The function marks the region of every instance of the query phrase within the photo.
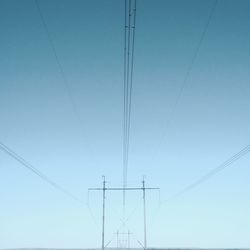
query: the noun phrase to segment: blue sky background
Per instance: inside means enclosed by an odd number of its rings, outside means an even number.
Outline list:
[[[74,108],[64,83],[34,1],[0,0],[0,7],[0,115],[0,140],[57,182],[87,201],[87,188],[101,185],[101,175],[105,174],[110,186],[121,185],[122,179],[123,74],[123,48],[124,2],[119,0],[95,1],[44,0],[39,3],[70,87],[70,92],[75,104]],[[171,112],[209,15],[213,1],[168,1],[138,0],[137,14],[134,83],[132,104],[130,156],[128,174],[129,185],[139,185],[144,174],[148,185],[160,187],[163,201],[230,157],[249,144],[250,128],[250,13],[250,2],[241,0],[219,0],[175,113]],[[250,203],[249,197],[250,155],[246,155],[229,168],[195,189],[158,209],[158,193],[148,193],[148,246],[162,247],[249,247]],[[0,152],[1,211],[0,216],[0,248],[27,247],[99,247],[101,242],[101,193],[90,193],[90,204],[95,220],[90,215],[88,209],[53,189],[4,153]],[[135,239],[143,240],[142,213],[142,198],[140,193],[131,193],[128,197],[127,215],[134,211],[127,225],[133,233],[131,245],[138,246]],[[121,224],[119,219],[122,215],[122,198],[120,194],[111,193],[107,195],[107,242]],[[110,246],[117,246],[114,240]]]

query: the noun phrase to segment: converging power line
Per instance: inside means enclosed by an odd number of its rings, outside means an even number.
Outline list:
[[[129,152],[130,134],[131,109],[132,94],[133,84],[134,57],[135,38],[136,18],[136,4],[137,4],[136,0],[125,0],[125,9],[124,42],[124,109],[123,132],[123,185],[124,189],[123,194],[123,209],[125,214],[125,195],[127,183],[128,159]]]
[[[0,150],[1,150],[17,161],[24,167],[37,176],[42,180],[48,184],[52,187],[59,191],[65,195],[69,197],[75,201],[85,204],[84,202],[69,191],[54,181],[39,170],[15,152],[4,144],[5,143],[0,142]]]
[[[164,141],[166,138],[169,127],[172,125],[173,121],[174,121],[178,106],[180,105],[180,102],[183,96],[183,94],[187,84],[198,56],[203,43],[208,31],[209,26],[211,22],[217,7],[219,0],[214,0],[214,1],[209,12],[209,14],[198,41],[195,47],[190,63],[188,64],[186,72],[182,81],[176,98],[170,111],[167,122],[165,131],[162,134],[161,139],[159,145],[156,149],[156,152],[154,157],[156,161],[156,159],[158,155],[160,146],[164,143]]]
[[[172,196],[168,199],[162,202],[163,203],[165,203],[171,200],[178,198],[178,197],[183,195],[188,192],[197,187],[206,181],[225,169],[230,166],[238,160],[250,152],[250,145],[248,145],[231,157],[215,168],[210,171],[206,174],[202,176],[194,182],[190,184],[183,189]]]

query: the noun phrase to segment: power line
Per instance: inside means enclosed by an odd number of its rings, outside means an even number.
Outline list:
[[[133,86],[133,79],[134,57],[135,34],[136,16],[136,0],[125,0],[125,16],[124,23],[125,21],[124,28],[124,109],[123,132],[123,187],[126,188],[127,184],[128,156],[129,152],[130,131],[131,111],[132,92]],[[123,209],[125,214],[125,188],[123,194]]]
[[[55,59],[58,66],[59,72],[61,74],[65,88],[66,88],[68,96],[74,110],[74,113],[76,110],[76,105],[71,93],[68,80],[66,76],[66,74],[60,61],[58,56],[55,44],[53,40],[47,24],[43,13],[38,0],[34,0],[43,26],[45,31]]]
[[[155,213],[153,218],[149,225],[152,226],[153,222],[156,220],[156,216],[159,212],[162,206],[166,204],[174,201],[181,196],[192,190],[196,188],[217,174],[222,171],[226,168],[230,166],[238,160],[250,152],[250,145],[248,145],[231,157],[215,168],[210,171],[206,174],[201,177],[194,182],[188,185],[183,189],[171,196],[167,199],[163,201],[162,201],[160,205]]]
[[[129,93],[130,87],[129,89],[130,69],[130,54],[131,46],[130,48],[131,32],[131,0],[125,0],[125,45],[124,43],[126,54],[125,52],[125,57],[124,61],[126,65],[124,67],[125,72],[124,73],[124,106],[125,104],[124,113],[124,139],[123,137],[124,143],[124,148],[123,153],[124,151],[123,160],[123,186],[126,187],[127,183],[127,178],[128,156],[128,127],[129,129],[128,120],[128,114],[129,114],[128,110],[129,106],[128,104],[130,97]],[[123,203],[125,207],[125,190],[124,188],[123,197]]]
[[[57,65],[59,70],[59,74],[60,74],[69,100],[71,105],[72,110],[79,128],[79,132],[81,133],[82,138],[86,140],[86,136],[84,132],[82,130],[83,123],[80,117],[75,100],[74,100],[68,79],[63,66],[59,58],[54,40],[53,39],[51,33],[49,29],[44,15],[39,3],[39,0],[34,0],[36,6],[43,26],[48,39],[48,41],[55,59]],[[88,142],[88,149],[90,154],[92,155],[93,150],[91,146]]]
[[[214,1],[210,10],[207,21],[206,22],[202,32],[199,40],[195,48],[194,53],[188,66],[179,90],[175,101],[170,112],[168,121],[167,122],[168,124],[166,125],[170,126],[174,119],[177,108],[179,105],[181,98],[182,98],[185,87],[186,86],[194,65],[197,59],[198,55],[200,51],[201,46],[204,40],[208,30],[208,28],[210,24],[215,11],[219,0],[214,0]],[[166,133],[167,132],[163,133],[160,143],[161,144],[162,144],[166,136]],[[157,155],[159,150],[159,146],[156,154]]]
[[[0,142],[0,149],[11,157],[17,161],[23,166],[31,172],[36,175],[42,180],[48,184],[52,187],[69,197],[75,201],[82,203],[85,205],[86,205],[84,202],[70,192],[66,189],[60,185],[44,174],[39,170],[15,152],[4,144],[5,143]]]
[[[197,187],[206,181],[225,169],[226,168],[230,166],[238,160],[250,152],[250,145],[247,145],[247,146],[231,157],[215,168],[210,171],[206,174],[201,177],[194,182],[190,184],[183,189],[172,196],[168,199],[162,202],[163,203],[165,203],[171,200],[175,199],[189,191]]]
[[[42,180],[52,187],[58,191],[62,193],[76,202],[77,202],[82,205],[86,206],[89,214],[96,227],[98,227],[96,219],[94,216],[92,211],[88,203],[85,202],[73,194],[65,188],[60,185],[54,181],[31,164],[22,157],[16,153],[11,149],[4,144],[5,143],[0,142],[0,150],[1,150],[17,161],[23,166],[31,172],[37,176]]]
[[[192,70],[198,55],[203,41],[206,35],[209,25],[211,21],[217,5],[218,4],[218,0],[215,0],[210,11],[207,21],[201,34],[201,36],[194,51],[194,53],[190,63],[187,70],[183,81],[178,95],[175,103],[173,107],[173,112],[172,116],[174,114],[182,96],[183,92],[188,80],[190,74]]]
[[[58,55],[55,43],[50,32],[46,21],[42,10],[39,3],[39,0],[34,0],[39,14],[40,18],[46,34],[52,51],[55,58],[55,60],[59,70],[59,74],[61,75],[65,89],[66,89],[67,95],[72,107],[72,110],[78,123],[80,124],[80,128],[82,126],[82,122],[79,116],[76,103],[73,97],[69,82],[66,74]]]
[[[133,23],[132,30],[133,28],[132,37],[132,41],[131,58],[131,66],[129,91],[129,95],[128,110],[128,126],[127,131],[128,129],[127,136],[127,146],[129,150],[130,136],[130,132],[131,110],[132,94],[133,86],[133,82],[134,64],[134,55],[135,39],[135,35],[136,17],[136,1],[134,2],[133,19]]]

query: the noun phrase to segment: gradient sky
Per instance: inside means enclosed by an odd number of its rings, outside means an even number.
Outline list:
[[[83,199],[87,201],[87,188],[101,185],[101,175],[105,174],[110,186],[121,185],[122,177],[123,81],[123,42],[124,2],[119,0],[96,1],[92,0],[44,0],[39,2],[59,59],[69,83],[70,92],[74,105],[70,99],[34,0],[0,0],[0,7],[0,140],[51,178]],[[146,175],[147,185],[160,187],[163,201],[230,157],[250,143],[250,1],[234,0],[219,0],[175,113],[170,114],[209,16],[214,1],[138,0],[135,53],[134,85],[132,102],[131,137],[128,181],[130,185],[141,185],[142,176]],[[157,247],[250,247],[249,154],[210,180],[175,200],[165,204],[158,210],[158,192],[148,192],[148,245]],[[29,247],[101,247],[101,193],[90,193],[90,204],[95,221],[86,207],[73,201],[48,185],[4,153],[0,152],[1,211],[0,216],[0,248]],[[134,211],[127,225],[133,233],[130,245],[138,246],[135,239],[143,241],[142,200],[141,193],[129,193],[128,198],[127,215]],[[122,222],[118,219],[122,216],[122,195],[110,192],[107,196],[107,242]],[[114,240],[110,246],[117,246]]]

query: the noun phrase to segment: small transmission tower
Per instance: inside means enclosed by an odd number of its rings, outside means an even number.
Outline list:
[[[106,183],[105,176],[102,176],[103,180],[103,183],[102,188],[90,188],[87,190],[91,191],[95,190],[96,191],[102,191],[102,216],[102,250],[105,250],[105,207],[106,191],[142,191],[143,195],[143,203],[144,221],[144,249],[147,250],[147,235],[146,216],[146,191],[149,190],[159,190],[159,188],[151,187],[146,187],[144,178],[143,176],[142,187],[106,187]]]

